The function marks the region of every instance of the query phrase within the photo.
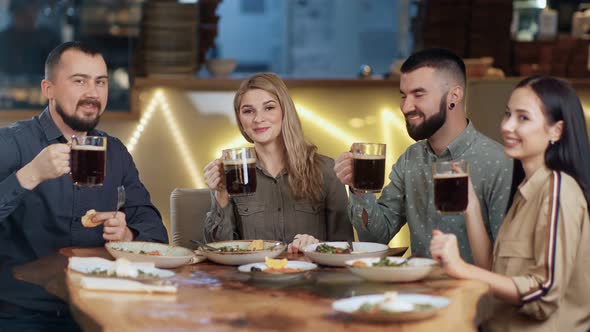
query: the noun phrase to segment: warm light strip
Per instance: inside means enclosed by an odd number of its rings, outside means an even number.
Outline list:
[[[297,114],[303,119],[316,126],[321,128],[329,134],[333,136],[341,141],[347,145],[349,145],[355,142],[361,141],[357,138],[349,135],[346,131],[339,128],[328,121],[319,116],[314,112],[309,110],[301,105],[296,104]]]
[[[161,95],[161,109],[163,112],[170,131],[172,134],[177,147],[183,159],[185,165],[193,181],[194,186],[197,188],[203,188],[207,186],[204,181],[195,161],[194,161],[186,140],[181,133],[179,126],[172,112],[166,99],[162,93]]]
[[[402,135],[399,136],[406,138],[409,142],[413,142],[413,140],[408,136],[407,131],[404,120],[402,119],[398,116],[396,116],[394,112],[387,108],[385,108],[382,113],[383,118],[393,125],[395,126],[396,132],[397,133]]]
[[[143,113],[138,125],[132,134],[130,139],[126,146],[130,154],[134,150],[143,131],[149,122],[158,105],[158,100],[159,100],[158,96],[162,93],[159,89],[154,95],[146,108],[145,112]]]
[[[131,153],[137,144],[143,131],[148,124],[157,107],[163,112],[168,126],[169,131],[172,135],[182,157],[185,165],[193,181],[193,185],[198,188],[202,188],[206,186],[200,172],[198,170],[196,163],[193,159],[185,139],[181,133],[178,124],[162,91],[159,88],[154,94],[145,111],[128,144],[128,149]]]

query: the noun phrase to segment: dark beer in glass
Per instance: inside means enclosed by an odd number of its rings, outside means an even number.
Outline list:
[[[468,204],[468,162],[460,159],[459,161],[443,162],[438,162],[433,165],[434,199],[435,205],[438,212],[443,215],[452,214],[460,214],[464,212]]]
[[[380,192],[384,185],[385,163],[385,144],[375,143],[355,143],[352,145],[353,163],[353,172],[352,179],[353,189],[364,192]]]
[[[95,187],[103,185],[106,173],[106,137],[92,136],[85,136],[83,137],[73,137],[71,151],[71,174],[74,185],[82,187]]]
[[[254,148],[239,148],[235,149],[229,149],[223,150],[223,158],[224,178],[227,191],[231,195],[249,195],[255,193],[256,189],[256,154]]]

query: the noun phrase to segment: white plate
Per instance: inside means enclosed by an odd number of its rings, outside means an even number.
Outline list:
[[[265,263],[253,263],[239,266],[238,269],[240,272],[247,273],[251,275],[253,279],[263,281],[285,281],[294,280],[303,277],[305,273],[309,271],[317,268],[317,265],[315,264],[303,261],[288,261],[286,267],[286,268],[301,269],[304,271],[289,273],[270,273],[262,272],[268,268]],[[260,269],[263,271],[251,271],[252,266]]]
[[[438,264],[438,262],[434,260],[426,258],[411,258],[406,266],[372,266],[372,264],[378,262],[381,258],[365,258],[346,261],[346,265],[351,272],[368,280],[384,282],[407,282],[419,280],[425,278]],[[390,262],[397,263],[401,263],[405,261],[405,258],[397,257],[386,257]],[[363,267],[353,266],[354,262],[358,262],[361,261],[368,265],[367,267]]]
[[[345,249],[349,247],[347,242],[324,242],[321,243],[309,245],[303,248],[303,253],[314,262],[319,264],[331,266],[346,266],[345,261],[353,259],[371,257],[385,257],[388,252],[388,246],[383,244],[368,242],[352,242],[354,253],[348,254],[333,254],[316,252],[315,250],[318,245],[325,244],[336,247]]]
[[[95,257],[70,257],[68,265],[68,269],[90,276],[98,276],[94,272],[105,272],[111,270],[115,266],[115,262],[103,258]],[[145,263],[133,263],[135,267],[143,272],[152,276],[129,278],[127,279],[143,280],[163,278],[168,278],[176,275],[172,271],[155,268],[152,263],[147,262]],[[112,276],[112,278],[117,278],[117,276]],[[105,276],[103,277],[110,278],[109,276]]]
[[[194,252],[191,250],[186,248],[158,243],[137,241],[127,242],[113,242],[115,241],[105,243],[105,247],[110,254],[116,258],[125,258],[133,262],[153,262],[157,268],[175,268],[190,263],[195,256]],[[162,256],[155,256],[139,253],[142,252],[152,252],[157,250]]]
[[[434,316],[437,312],[451,304],[448,298],[443,297],[418,294],[398,294],[398,300],[414,304],[429,304],[433,306],[431,310],[416,311],[418,310],[389,312],[372,313],[356,312],[364,304],[376,304],[384,301],[384,295],[380,294],[374,295],[356,296],[335,301],[332,305],[333,310],[350,316],[355,319],[366,321],[379,322],[391,322],[416,320],[428,318]]]
[[[286,244],[282,243],[278,246],[274,246],[278,241],[268,240],[264,240],[264,250],[246,251],[251,242],[253,240],[235,240],[233,241],[224,241],[208,243],[208,245],[216,248],[220,248],[224,246],[228,246],[237,247],[245,251],[239,252],[223,252],[211,251],[201,248],[205,256],[210,260],[219,264],[232,265],[240,265],[264,261],[265,257],[274,258],[281,254],[286,247]]]

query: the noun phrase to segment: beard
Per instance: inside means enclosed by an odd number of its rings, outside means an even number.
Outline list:
[[[436,114],[424,120],[423,124],[412,125],[406,121],[406,125],[407,131],[410,137],[416,141],[427,139],[433,135],[443,126],[446,121],[447,109],[446,103],[447,93],[442,96],[439,106],[439,112]],[[423,115],[423,113],[417,110],[407,114],[406,117],[416,115]]]
[[[100,102],[95,100],[89,99],[84,99],[77,102],[76,109],[80,106],[87,104],[95,106],[99,111],[95,118],[91,119],[85,119],[77,116],[75,112],[72,116],[65,113],[63,109],[57,100],[55,101],[56,103],[55,107],[57,112],[61,117],[66,125],[67,125],[73,130],[79,132],[86,132],[94,129],[98,124],[101,116],[100,109],[101,111],[101,106]]]

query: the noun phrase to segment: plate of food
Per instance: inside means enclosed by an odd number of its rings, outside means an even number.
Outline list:
[[[174,276],[174,272],[167,270],[156,268],[153,262],[132,262],[124,258],[119,258],[115,261],[113,261],[98,257],[69,257],[68,269],[88,276],[95,277],[122,278],[137,280],[148,280],[166,278]]]
[[[357,258],[376,257],[383,257],[387,255],[389,249],[387,245],[369,242],[352,242],[352,249],[347,242],[322,242],[324,243],[312,244],[303,248],[303,253],[314,262],[322,265],[335,266],[346,266],[345,261]]]
[[[196,259],[195,253],[191,250],[186,248],[158,243],[137,241],[127,242],[115,242],[115,241],[104,244],[107,250],[114,258],[125,258],[133,262],[153,262],[157,268],[173,268],[187,264],[189,264]]]
[[[357,296],[343,299],[333,302],[332,307],[335,311],[358,320],[373,322],[389,322],[408,321],[425,319],[433,316],[450,304],[450,300],[444,297],[421,294],[399,294],[396,292],[389,292],[384,294]]]
[[[274,259],[266,257],[264,263],[253,263],[239,266],[238,269],[240,272],[250,274],[253,280],[266,281],[287,281],[299,279],[304,276],[306,272],[316,269],[318,265],[303,261],[296,261],[284,259]]]
[[[231,241],[224,241],[208,243],[200,248],[204,255],[210,260],[217,263],[227,265],[241,265],[265,261],[265,257],[274,258],[281,254],[286,247],[286,243],[269,240],[233,240]]]
[[[351,272],[368,280],[383,282],[407,282],[416,281],[424,278],[429,275],[436,266],[438,266],[438,262],[432,259],[424,258],[412,258],[408,259],[400,257],[384,257],[382,258],[365,258],[346,261],[346,265]]]

